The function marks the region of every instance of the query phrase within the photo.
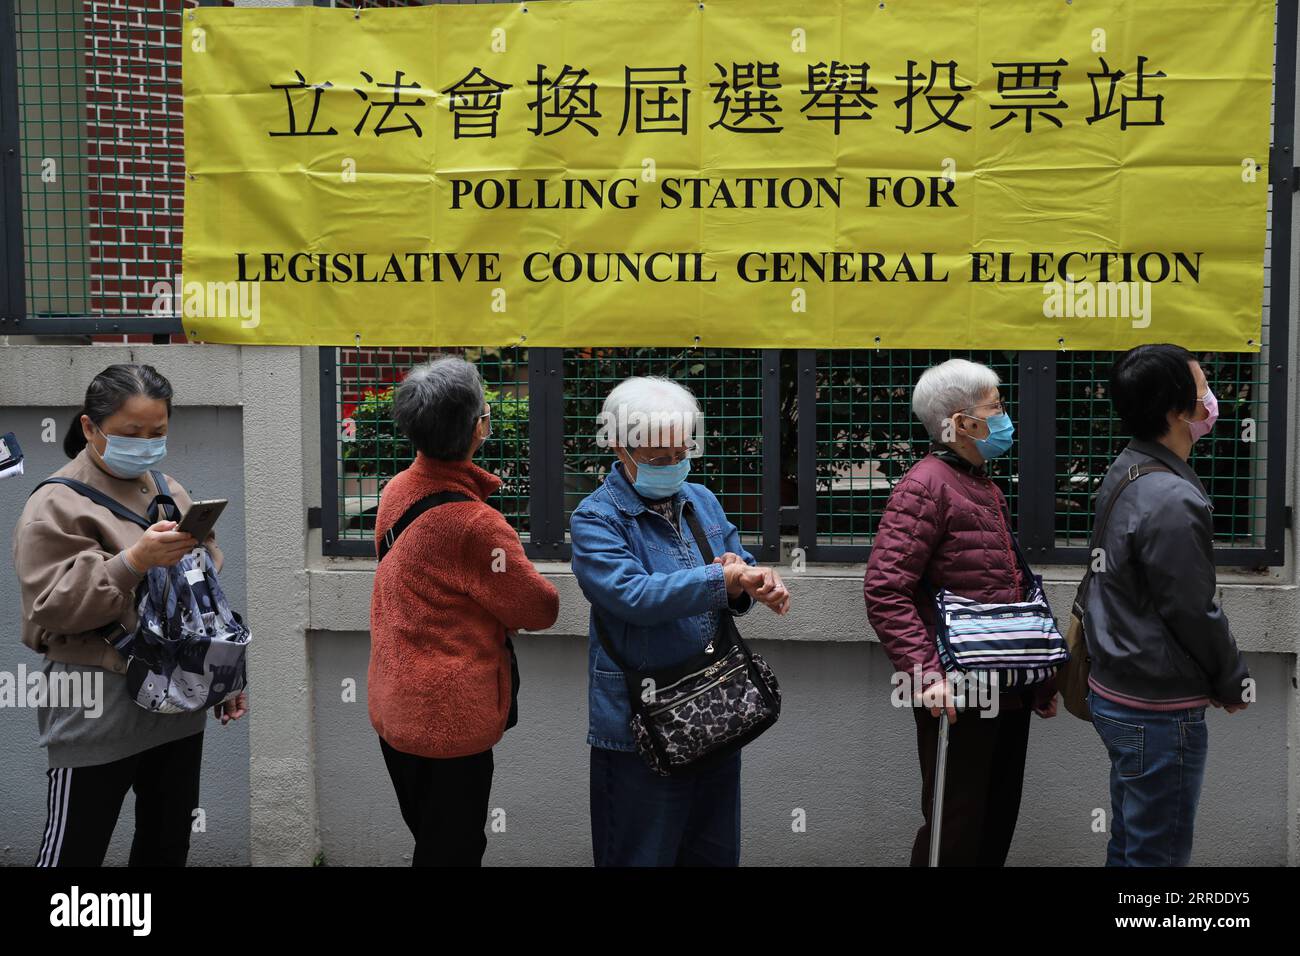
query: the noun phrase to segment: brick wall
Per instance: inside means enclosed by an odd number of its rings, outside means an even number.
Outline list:
[[[184,156],[182,131],[181,20],[184,10],[198,5],[194,0],[83,0],[87,126],[87,184],[91,314],[107,316],[140,314],[152,308],[151,285],[181,271]],[[95,342],[152,341],[152,335],[95,335]],[[364,6],[416,6],[412,0],[371,1]],[[188,341],[183,332],[170,337],[175,343]]]
[[[107,316],[148,312],[154,300],[148,289],[155,281],[166,280],[180,270],[184,163],[182,133],[181,16],[194,0],[83,0],[87,141],[87,173],[91,314]],[[96,341],[151,341],[149,335],[96,335]],[[182,333],[171,340],[186,342]]]

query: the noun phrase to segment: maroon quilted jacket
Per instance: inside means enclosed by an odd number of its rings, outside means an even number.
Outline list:
[[[865,573],[864,589],[868,618],[895,668],[910,674],[918,664],[923,674],[942,671],[933,634],[934,612],[932,600],[919,585],[922,577],[934,588],[942,587],[981,602],[1011,602],[1023,599],[1026,581],[1017,561],[1004,508],[1004,495],[981,467],[970,464],[949,450],[928,453],[895,485],[880,522]],[[1014,709],[1022,705],[1019,693],[1002,695],[1000,707]],[[1055,694],[1054,682],[1037,689],[1037,700],[1045,701]]]

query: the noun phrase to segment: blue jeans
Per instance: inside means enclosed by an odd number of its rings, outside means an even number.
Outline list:
[[[737,866],[739,862],[740,827],[740,752],[728,757],[717,764],[681,777],[662,777],[652,772],[637,753],[592,747],[590,767],[590,809],[595,866]]]
[[[1107,852],[1106,866],[1187,866],[1191,856],[1194,822],[1206,766],[1208,738],[1204,707],[1167,711],[1141,710],[1118,704],[1089,691],[1088,699],[1094,726],[1107,749],[1111,761],[1110,788],[1112,808],[1111,834]]]

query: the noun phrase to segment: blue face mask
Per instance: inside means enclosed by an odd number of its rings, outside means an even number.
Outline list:
[[[101,458],[106,466],[119,476],[135,479],[163,460],[166,455],[166,436],[151,439],[135,438],[112,435],[107,435],[96,425],[96,430],[106,438],[106,448]]]
[[[1014,434],[1014,426],[1009,416],[1005,412],[986,419],[989,429],[989,436],[983,439],[977,438],[972,439],[981,456],[987,461],[1005,454],[1012,446]]]
[[[677,464],[658,466],[642,463],[636,463],[636,478],[633,485],[637,492],[644,497],[652,500],[667,498],[677,493],[690,471],[690,459],[686,458]]]

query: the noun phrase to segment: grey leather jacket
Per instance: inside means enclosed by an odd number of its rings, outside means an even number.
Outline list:
[[[1098,490],[1096,521],[1100,519],[1131,466],[1159,462],[1173,471],[1142,474],[1117,500],[1102,539],[1092,543],[1104,551],[1105,570],[1096,569],[1084,601],[1085,625],[1092,681],[1135,706],[1174,707],[1207,699],[1239,704],[1249,672],[1216,597],[1216,578],[1212,547],[1212,504],[1190,465],[1160,443],[1134,440],[1118,455]]]

